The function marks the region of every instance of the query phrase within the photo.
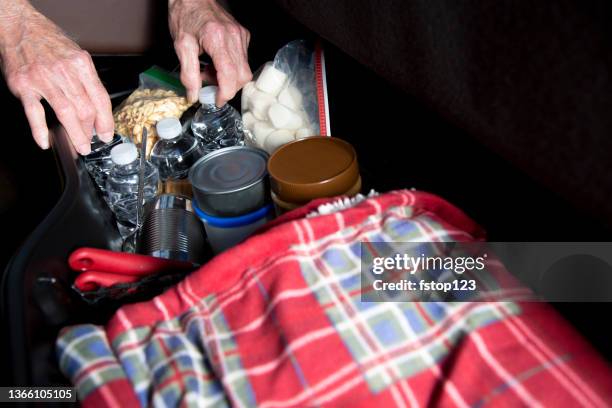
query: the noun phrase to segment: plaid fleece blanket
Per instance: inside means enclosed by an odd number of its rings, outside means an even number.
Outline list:
[[[484,302],[445,303],[441,302],[390,302],[368,303],[360,301],[360,242],[429,241],[467,241],[484,239],[482,230],[459,210],[435,196],[421,192],[399,191],[368,199],[349,209],[324,215],[306,217],[320,202],[285,215],[240,245],[225,252],[152,301],[122,307],[106,326],[80,325],[63,329],[57,341],[59,365],[76,387],[83,406],[237,406],[241,407],[364,406],[552,406],[577,406],[600,407],[612,405],[612,372],[606,363],[548,306],[540,303]]]

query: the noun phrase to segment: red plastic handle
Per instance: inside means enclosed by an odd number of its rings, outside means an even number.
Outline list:
[[[102,287],[109,287],[116,284],[123,283],[132,283],[137,281],[142,278],[140,276],[124,275],[95,271],[87,271],[82,273],[75,279],[74,284],[78,289],[85,292],[95,290]]]
[[[70,256],[68,262],[72,270],[79,271],[94,271],[115,274],[138,276],[142,276],[165,272],[190,271],[194,269],[194,265],[189,262],[171,260],[144,255],[127,253],[93,248],[81,248],[74,251]]]

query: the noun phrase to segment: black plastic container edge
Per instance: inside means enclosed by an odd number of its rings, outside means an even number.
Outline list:
[[[33,352],[35,346],[32,342],[40,336],[46,340],[51,340],[51,336],[56,336],[60,327],[72,318],[82,314],[86,310],[73,310],[74,315],[68,313],[69,319],[61,313],[62,308],[70,310],[70,306],[79,305],[66,291],[65,300],[69,306],[54,301],[53,296],[60,296],[49,287],[50,301],[42,303],[38,291],[34,290],[40,279],[45,277],[45,270],[59,270],[62,277],[70,277],[65,260],[70,252],[80,246],[88,246],[118,250],[117,245],[121,242],[116,228],[108,228],[115,222],[111,212],[105,205],[100,194],[90,192],[95,188],[85,169],[79,166],[79,158],[74,151],[63,128],[58,126],[51,130],[52,147],[58,163],[63,190],[57,203],[46,217],[29,236],[19,250],[11,259],[6,267],[1,285],[2,302],[0,306],[5,327],[11,384],[21,386],[45,386],[47,381],[62,382],[62,376],[56,375],[48,379],[46,372],[59,373],[51,360],[41,361],[39,353]],[[79,242],[75,242],[69,231],[70,226],[74,229],[87,230],[86,239],[79,238]],[[47,317],[44,310],[48,313],[56,313],[56,319]],[[32,323],[40,323],[41,327],[31,328]],[[51,359],[55,356],[44,354]]]

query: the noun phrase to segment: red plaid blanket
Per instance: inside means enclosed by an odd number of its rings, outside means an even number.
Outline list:
[[[122,307],[106,327],[83,325],[63,329],[58,340],[58,356],[61,368],[75,385],[84,406],[227,406],[260,406],[264,407],[389,405],[404,406],[612,406],[612,373],[606,363],[547,305],[536,303],[361,302],[360,293],[360,242],[403,241],[471,241],[485,238],[480,228],[456,208],[435,196],[421,192],[399,191],[366,200],[352,208],[330,214],[306,217],[320,202],[285,215],[242,244],[217,257],[166,293],[148,302]]]

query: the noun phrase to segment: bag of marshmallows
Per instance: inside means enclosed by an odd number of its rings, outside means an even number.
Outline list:
[[[329,125],[327,103],[327,93],[325,87],[325,72],[323,55],[319,46],[314,49],[301,39],[289,43],[278,51],[273,61],[268,62],[255,73],[254,80],[246,84],[242,91],[241,110],[247,143],[266,150],[270,155],[279,147],[294,140],[311,136],[329,135]]]

